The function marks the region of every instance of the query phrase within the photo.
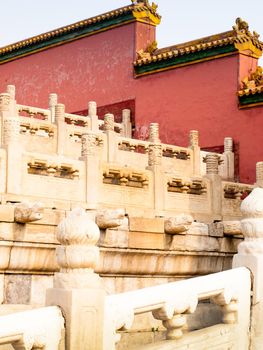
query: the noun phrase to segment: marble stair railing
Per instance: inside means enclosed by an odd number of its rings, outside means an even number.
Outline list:
[[[55,306],[53,306],[26,311],[18,312],[0,316],[0,346],[2,345],[11,344],[15,350],[29,350],[34,349],[57,350],[64,350],[64,319],[59,308]]]
[[[147,288],[143,289],[119,294],[107,296],[105,303],[105,310],[106,327],[113,327],[112,331],[115,335],[115,342],[120,341],[120,333],[115,332],[119,330],[127,330],[131,328],[134,320],[135,315],[148,312],[152,312],[154,318],[162,321],[163,325],[167,330],[166,335],[166,339],[171,340],[178,340],[184,335],[184,331],[186,324],[186,314],[194,313],[199,301],[208,299],[222,308],[222,323],[236,325],[235,330],[237,334],[240,332],[238,339],[239,345],[238,349],[248,349],[248,337],[250,306],[250,273],[248,269],[244,268],[235,269],[209,275]],[[110,350],[115,349],[113,342],[108,348]]]

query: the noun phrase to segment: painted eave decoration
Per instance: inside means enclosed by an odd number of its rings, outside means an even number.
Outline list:
[[[258,106],[263,104],[263,68],[259,66],[258,66],[255,71],[251,73],[249,77],[247,77],[242,81],[241,85],[241,89],[238,91],[239,105],[240,108],[246,108]]]
[[[200,39],[161,49],[157,49],[151,53],[138,51],[137,54],[137,59],[134,63],[135,72],[137,76],[154,73],[161,71],[178,67],[203,61],[217,58],[237,53],[241,53],[258,58],[262,55],[263,43],[259,40],[259,36],[256,32],[250,33],[248,23],[237,17],[236,23],[231,31],[229,31]]]
[[[56,46],[64,44],[71,41],[119,26],[136,21],[150,24],[155,26],[160,23],[161,17],[157,12],[157,5],[153,3],[151,5],[148,0],[132,0],[132,4],[100,15],[65,26],[15,43],[4,47],[0,48],[0,64],[50,48]]]

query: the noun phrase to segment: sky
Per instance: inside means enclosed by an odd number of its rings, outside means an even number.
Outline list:
[[[159,7],[158,11],[162,16],[162,22],[157,29],[157,39],[159,48],[218,33],[225,31],[230,30],[234,24],[236,18],[240,17],[249,23],[251,31],[256,30],[261,36],[263,42],[263,22],[262,18],[263,10],[263,0],[155,0]],[[0,47],[65,25],[103,13],[116,8],[130,4],[131,0],[10,0],[1,2],[0,23]]]

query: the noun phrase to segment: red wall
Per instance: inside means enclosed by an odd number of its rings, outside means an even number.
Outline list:
[[[120,101],[134,98],[134,83],[132,65],[134,54],[135,23],[128,25],[113,29],[34,54],[2,65],[0,65],[0,92],[5,91],[7,84],[12,84],[16,86],[17,93],[16,94],[18,103],[35,105],[45,107],[48,103],[48,94],[54,92],[59,95],[59,102],[65,104],[68,112],[86,109],[89,101],[95,100],[100,105],[106,105]]]
[[[147,76],[137,79],[136,118],[137,132],[139,128],[145,126],[150,122],[156,122],[160,123],[161,138],[164,143],[174,142],[178,145],[188,145],[188,130],[195,129],[200,131],[200,143],[202,147],[209,147],[223,143],[224,137],[229,136],[240,143],[240,173],[241,181],[248,182],[255,182],[255,163],[263,159],[263,148],[259,146],[263,140],[262,134],[263,126],[263,108],[256,108],[244,110],[239,110],[237,97],[238,81],[238,55],[222,58]]]
[[[88,101],[95,100],[99,106],[114,104],[126,100],[135,100],[136,135],[144,139],[147,135],[147,130],[149,122],[160,122],[161,140],[166,143],[174,143],[178,145],[187,145],[189,130],[196,129],[200,131],[200,141],[202,147],[209,147],[223,143],[224,137],[231,136],[240,144],[240,166],[241,182],[255,182],[255,163],[263,159],[262,137],[263,123],[263,108],[255,108],[244,110],[239,110],[237,96],[239,73],[239,55],[235,55],[175,69],[134,79],[133,63],[135,51],[142,45],[142,36],[146,37],[147,42],[151,42],[154,32],[152,26],[150,31],[146,31],[146,25],[132,23],[118,28],[113,29],[1,65],[0,66],[0,91],[4,91],[7,84],[14,84],[17,88],[17,99],[18,103],[47,107],[48,93],[55,92],[59,94],[59,102],[65,103],[67,112],[86,110]],[[241,60],[248,68],[255,64],[242,56]],[[240,75],[245,75],[247,68],[243,68]]]

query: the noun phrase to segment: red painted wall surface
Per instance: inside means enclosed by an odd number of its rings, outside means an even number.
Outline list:
[[[262,137],[263,123],[263,108],[255,108],[244,110],[238,110],[237,92],[239,84],[239,56],[235,55],[175,69],[134,79],[133,64],[135,51],[142,45],[142,39],[144,35],[149,42],[153,36],[153,30],[147,31],[146,26],[134,23],[113,29],[7,63],[0,66],[0,91],[5,91],[7,83],[16,85],[18,103],[47,107],[48,93],[55,92],[59,94],[59,103],[64,103],[68,112],[86,110],[88,101],[95,100],[99,106],[111,105],[126,100],[135,100],[136,135],[144,139],[147,135],[147,130],[149,122],[159,122],[162,142],[187,145],[189,130],[196,129],[200,131],[200,142],[202,147],[210,147],[223,143],[224,137],[231,136],[240,146],[240,169],[241,181],[254,183],[255,177],[255,163],[263,159]],[[249,68],[252,63],[245,58],[241,57]],[[244,76],[246,68],[241,71]]]
[[[70,112],[86,109],[89,101],[95,100],[100,106],[134,98],[134,84],[132,64],[135,50],[134,44],[135,32],[135,23],[127,25],[84,38],[22,58],[0,65],[0,92],[5,91],[6,85],[11,84],[16,85],[16,98],[18,103],[46,107],[48,103],[48,94],[54,92],[59,95],[59,102],[66,104],[66,111]]]

